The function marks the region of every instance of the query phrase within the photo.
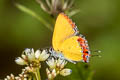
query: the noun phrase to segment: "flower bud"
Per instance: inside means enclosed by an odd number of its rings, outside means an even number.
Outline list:
[[[62,69],[64,70],[60,71],[60,74],[63,76],[67,76],[71,74],[72,72],[72,70],[70,69]]]

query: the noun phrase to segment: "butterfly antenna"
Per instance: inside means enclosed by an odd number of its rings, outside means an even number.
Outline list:
[[[101,52],[100,50],[96,50],[94,51],[90,51],[98,54],[93,54],[92,53],[91,57],[95,57],[96,56],[100,58],[102,56],[98,53],[102,53]]]
[[[96,53],[101,53],[101,51],[99,50],[96,50],[92,52]]]
[[[95,57],[96,56],[100,58],[101,58],[101,55],[97,54],[96,55],[94,54],[92,55],[91,56],[91,57]]]

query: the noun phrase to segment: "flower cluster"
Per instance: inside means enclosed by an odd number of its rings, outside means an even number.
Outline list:
[[[65,66],[67,63],[68,62],[63,59],[57,58],[59,59],[52,57],[54,56],[50,56],[50,53],[49,55],[47,50],[38,50],[34,51],[34,49],[25,49],[22,54],[20,58],[19,56],[15,61],[18,65],[26,65],[24,69],[22,69],[22,73],[17,76],[15,76],[12,74],[6,77],[5,80],[32,80],[34,76],[37,80],[41,80],[40,74],[41,62],[42,61],[46,61],[46,62],[49,67],[50,68],[46,68],[46,72],[47,74],[48,80],[52,80],[59,74],[63,76],[66,76],[71,74],[72,70],[67,68],[65,68]]]
[[[67,11],[73,6],[74,0],[35,0],[40,4],[41,8],[42,9],[46,12],[54,16],[55,15],[59,14],[58,13]]]
[[[26,69],[22,69],[22,73],[17,76],[15,76],[12,74],[11,74],[4,79],[5,80],[28,80],[28,75],[29,77],[28,71]]]
[[[46,60],[47,65],[48,63],[49,69],[47,68],[46,70],[48,78],[50,80],[54,79],[58,74],[62,75],[63,76],[67,76],[71,74],[72,70],[67,68],[64,68],[67,63],[65,60],[59,58],[57,59],[52,58],[50,59],[47,61]]]
[[[34,53],[34,49],[25,49],[23,52],[23,53],[20,58],[19,56],[15,61],[17,64],[21,65],[25,65],[36,66],[40,66],[40,61],[44,61],[48,58],[50,54],[48,54],[47,50],[43,50],[42,53],[40,50],[36,50]]]

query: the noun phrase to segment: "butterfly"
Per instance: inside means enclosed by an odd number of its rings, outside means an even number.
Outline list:
[[[84,36],[80,35],[76,25],[75,26],[75,22],[74,24],[70,18],[63,13],[60,13],[57,18],[54,29],[52,41],[53,50],[52,52],[53,56],[64,58],[69,61],[73,62],[74,61],[78,61],[89,62],[90,52],[89,47],[87,41]]]

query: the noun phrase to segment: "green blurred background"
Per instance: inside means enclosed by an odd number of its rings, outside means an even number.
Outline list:
[[[119,48],[120,42],[120,0],[76,0],[74,5],[78,10],[79,8],[80,12],[72,17],[71,17],[78,27],[79,30],[81,34],[85,35],[89,43],[90,49],[93,50],[100,50],[103,52],[99,55],[103,56],[100,58],[96,57],[92,57],[89,64],[94,71],[93,80],[120,80],[120,61],[119,63],[120,57],[120,51],[119,53],[120,46]],[[0,78],[3,78],[7,75],[11,73],[15,74],[15,75],[21,72],[21,66],[16,65],[14,61],[16,57],[20,56],[22,51],[26,48],[34,48],[34,49],[50,47],[51,46],[52,32],[47,28],[39,21],[31,16],[25,13],[20,11],[19,9],[14,6],[14,1],[12,0],[0,0]],[[36,12],[40,16],[46,20],[46,22],[52,23],[50,15],[46,13],[40,8],[39,4],[34,1],[36,0],[17,0],[16,1],[25,6]],[[70,80],[80,80],[79,78],[73,77],[74,78]],[[74,76],[74,70],[72,75]],[[54,27],[54,24],[51,25]]]

